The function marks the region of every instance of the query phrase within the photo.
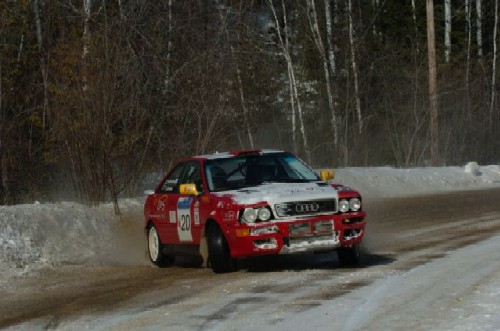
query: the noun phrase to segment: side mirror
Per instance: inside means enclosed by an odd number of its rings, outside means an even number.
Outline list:
[[[193,184],[189,183],[187,184],[181,184],[179,190],[181,195],[182,194],[193,195],[197,195],[199,194],[196,187],[196,184]]]
[[[325,170],[321,170],[320,173],[320,179],[323,181],[327,181],[335,178],[335,171],[332,169],[327,169]]]

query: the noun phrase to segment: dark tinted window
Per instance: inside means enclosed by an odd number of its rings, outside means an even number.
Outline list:
[[[304,182],[317,181],[319,178],[309,166],[293,155],[289,153],[279,152],[281,153],[271,153],[259,155],[250,155],[234,157],[215,159],[206,162],[205,168],[208,186],[210,191],[222,191],[258,185],[268,182]]]
[[[185,164],[180,164],[176,166],[172,172],[171,172],[162,185],[159,193],[178,193],[178,189],[180,184],[180,180],[185,169],[186,164],[184,163]]]

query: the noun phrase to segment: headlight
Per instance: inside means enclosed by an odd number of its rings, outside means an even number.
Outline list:
[[[243,218],[246,222],[251,223],[255,222],[257,218],[257,211],[253,208],[246,208],[243,213]]]
[[[340,201],[339,199],[339,211],[343,213],[346,212],[348,212],[350,207],[349,201],[345,199],[341,199]]]
[[[245,208],[241,216],[241,221],[248,223],[254,223],[258,221],[267,221],[271,219],[272,217],[272,213],[269,207],[267,206],[263,206],[265,207],[251,208]]]
[[[270,219],[271,217],[271,211],[268,209],[270,208],[263,207],[259,209],[257,214],[257,218],[263,221],[266,221]]]
[[[350,198],[349,204],[350,208],[352,211],[356,211],[360,210],[361,206],[361,202],[359,198],[352,198],[351,200]]]

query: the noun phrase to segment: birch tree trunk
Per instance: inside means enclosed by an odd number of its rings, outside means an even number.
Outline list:
[[[332,87],[330,73],[328,66],[328,60],[323,42],[321,37],[314,0],[307,0],[308,14],[309,21],[311,30],[312,30],[316,46],[320,54],[323,64],[324,75],[329,107],[330,109],[332,121],[331,119],[333,134],[335,148],[338,144],[337,124],[336,111],[333,98]],[[327,0],[324,2],[326,3],[329,1]],[[325,12],[329,13],[329,10]],[[331,25],[330,28],[331,31]]]
[[[372,0],[372,7],[374,10],[372,11],[376,12],[378,9],[379,4],[379,0]],[[378,35],[376,22],[374,20],[373,25],[372,32],[374,37],[377,38]]]
[[[331,76],[334,77],[336,73],[335,48],[334,47],[333,25],[332,18],[336,14],[332,13],[330,4],[330,0],[324,0],[325,12],[325,17],[327,36],[327,46],[329,66]]]
[[[83,92],[87,91],[88,87],[87,67],[86,62],[87,64],[87,57],[89,53],[90,45],[90,30],[89,26],[91,13],[92,0],[83,0],[83,14],[84,26],[82,39],[83,43],[82,56],[82,61],[83,69],[82,74]]]
[[[482,58],[483,54],[482,39],[482,5],[481,0],[476,0],[476,28],[477,46],[478,58]]]
[[[359,95],[358,73],[356,61],[355,50],[355,40],[352,13],[352,0],[348,0],[348,10],[349,32],[350,50],[352,70],[353,70],[354,88],[355,95],[356,109],[358,120],[358,130],[361,134],[363,127],[363,120],[361,112],[361,105]]]
[[[282,50],[282,54],[287,64],[287,70],[289,79],[290,99],[293,114],[292,121],[292,130],[293,136],[294,152],[297,152],[297,146],[295,130],[295,107],[296,109],[299,121],[300,132],[301,132],[304,150],[308,162],[311,162],[311,155],[308,144],[303,117],[303,113],[298,94],[297,81],[296,82],[295,71],[292,59],[292,52],[289,45],[289,37],[288,32],[289,30],[286,15],[285,1],[282,1],[283,22],[284,26],[282,31],[276,10],[271,0],[266,0],[273,14],[276,26],[276,30],[279,42],[279,46]]]
[[[498,0],[495,0],[495,12],[494,10],[495,17],[493,35],[493,49],[492,72],[491,95],[489,114],[490,135],[492,133],[493,127],[493,114],[495,105],[496,85],[496,71],[497,49],[497,41],[498,19]],[[489,138],[491,139],[491,135]]]
[[[469,114],[469,84],[470,60],[471,38],[472,40],[471,29],[471,11],[470,0],[465,0],[466,20],[467,38],[466,57],[466,61],[465,84],[465,108],[466,114]]]
[[[338,134],[339,126],[338,119],[336,114],[338,107],[339,101],[338,103],[339,96],[338,92],[337,75],[337,67],[335,53],[335,42],[333,30],[334,26],[337,22],[337,14],[338,7],[337,0],[333,0],[333,12],[330,4],[330,0],[324,0],[325,12],[325,18],[327,34],[327,43],[326,43],[328,54],[328,60],[330,73],[330,77],[332,89],[333,106],[332,111],[331,124],[334,136],[334,145],[337,146],[339,133]]]
[[[4,114],[3,103],[3,90],[2,81],[3,77],[1,61],[0,62],[0,168],[2,191],[2,195],[0,196],[2,199],[1,204],[8,204],[10,199],[10,192],[8,183],[8,179],[9,171],[8,172],[6,149],[4,141],[4,128],[6,119]]]
[[[165,94],[168,90],[170,85],[171,73],[171,56],[173,49],[172,35],[173,25],[173,17],[172,12],[173,0],[168,0],[168,33],[167,37],[168,39],[167,44],[166,67],[164,86],[164,92]]]
[[[434,167],[439,165],[439,140],[438,111],[437,88],[436,54],[435,51],[435,39],[434,16],[433,0],[426,0],[427,24],[428,59],[429,73],[429,88],[430,110],[430,124],[431,146],[431,163]]]
[[[228,41],[230,47],[231,57],[235,62],[237,79],[238,83],[238,88],[241,106],[242,108],[243,124],[245,128],[246,133],[248,137],[250,148],[254,148],[254,139],[250,127],[248,119],[249,113],[246,100],[244,91],[241,71],[233,44],[231,41],[227,27],[227,18],[224,14],[221,7],[219,7],[219,11],[222,25]],[[241,140],[238,133],[238,137],[240,140],[240,145],[242,145]],[[239,39],[239,34],[237,35],[238,39]]]
[[[418,28],[417,24],[416,11],[415,0],[411,0],[412,12],[413,21],[414,25],[415,36],[416,52],[418,54],[419,54],[419,50],[418,35]]]
[[[36,33],[39,52],[39,57],[40,69],[42,77],[43,89],[43,93],[42,120],[42,132],[45,132],[47,111],[48,111],[48,70],[44,56],[43,37],[42,33],[41,20],[40,9],[38,0],[32,0],[32,4],[35,18]]]
[[[451,46],[451,37],[450,39],[451,31],[451,0],[444,0],[445,12],[445,34],[444,38],[445,52],[445,63],[449,63],[450,58]],[[466,0],[467,3],[468,0]]]

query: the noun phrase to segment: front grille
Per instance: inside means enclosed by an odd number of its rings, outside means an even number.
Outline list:
[[[327,213],[333,213],[337,211],[337,207],[336,200],[332,199],[333,200],[306,201],[292,202],[278,204],[274,205],[277,215],[281,217],[290,216],[303,216],[320,214]]]

